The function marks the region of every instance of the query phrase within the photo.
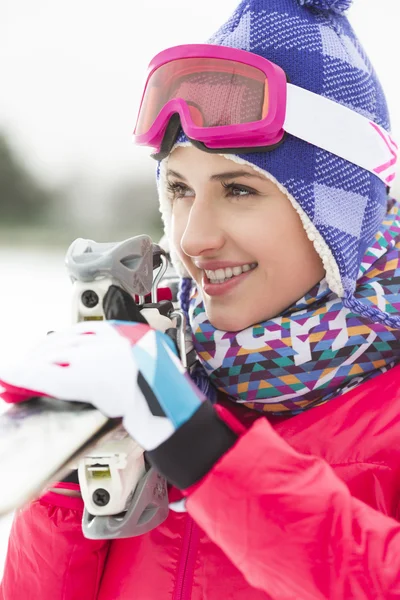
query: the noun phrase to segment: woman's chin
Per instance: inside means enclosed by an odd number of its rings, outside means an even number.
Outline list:
[[[245,318],[241,315],[236,314],[233,318],[226,314],[215,314],[212,310],[210,315],[206,308],[206,310],[207,316],[212,326],[217,330],[233,332],[238,332],[243,330],[253,325],[259,321],[251,318]]]
[[[271,307],[264,307],[262,312],[258,306],[258,310],[253,310],[257,307],[251,306],[236,306],[229,307],[227,302],[225,305],[215,306],[215,303],[205,300],[204,305],[207,317],[210,322],[215,329],[223,331],[236,332],[242,331],[247,328],[266,321],[273,318],[278,314],[275,306],[273,311]]]

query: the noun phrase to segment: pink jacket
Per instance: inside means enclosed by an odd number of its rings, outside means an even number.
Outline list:
[[[166,522],[148,534],[139,537],[109,542],[84,540],[81,531],[82,500],[49,493],[18,512],[13,526],[0,598],[7,600],[257,600],[384,599],[400,599],[400,526],[398,522],[400,491],[400,366],[323,405],[298,416],[271,424],[264,418],[238,405],[230,405],[230,411],[240,418],[247,430],[198,485],[188,492],[187,513],[171,513]]]

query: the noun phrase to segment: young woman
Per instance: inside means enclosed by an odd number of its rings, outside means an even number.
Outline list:
[[[180,363],[167,336],[144,326],[119,322],[91,324],[89,337],[85,323],[48,338],[31,359],[0,376],[9,398],[19,390],[90,402],[109,416],[122,416],[128,433],[147,451],[148,460],[170,481],[170,503],[175,508],[162,525],[141,536],[110,541],[85,540],[81,531],[82,502],[77,484],[62,484],[16,514],[2,588],[3,600],[28,598],[121,600],[322,599],[392,599],[400,597],[400,448],[399,439],[400,361],[400,209],[387,193],[394,175],[397,147],[390,135],[387,108],[379,82],[344,14],[348,0],[245,0],[207,46],[185,46],[166,51],[154,58],[136,127],[136,140],[153,148],[159,163],[158,180],[162,212],[176,270],[182,275],[181,304],[187,314],[202,372],[194,385]]]

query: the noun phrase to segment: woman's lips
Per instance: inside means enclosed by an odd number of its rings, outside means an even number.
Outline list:
[[[247,278],[257,267],[256,267],[248,271],[244,272],[237,276],[233,276],[222,283],[212,283],[207,276],[205,272],[203,272],[202,285],[204,292],[210,296],[220,296],[228,293]]]

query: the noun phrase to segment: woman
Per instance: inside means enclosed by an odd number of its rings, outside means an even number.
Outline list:
[[[14,523],[2,590],[3,598],[99,599],[244,599],[397,598],[400,594],[400,527],[397,520],[400,485],[400,447],[398,443],[399,383],[400,232],[399,209],[388,197],[397,149],[388,132],[388,113],[379,83],[344,14],[348,0],[245,0],[211,41],[216,47],[184,47],[155,57],[136,128],[137,141],[153,147],[160,161],[158,180],[163,217],[176,267],[182,277],[181,305],[188,313],[196,351],[207,376],[197,376],[202,390],[211,382],[210,403],[190,381],[166,336],[141,325],[98,323],[91,326],[90,337],[82,324],[65,333],[51,336],[32,359],[0,377],[5,388],[17,387],[64,398],[90,401],[107,415],[122,415],[127,432],[144,448],[151,463],[170,480],[170,504],[186,512],[170,512],[166,522],[145,535],[110,542],[85,540],[81,532],[82,503],[77,485],[65,483],[19,512]],[[87,377],[73,370],[76,361]]]

